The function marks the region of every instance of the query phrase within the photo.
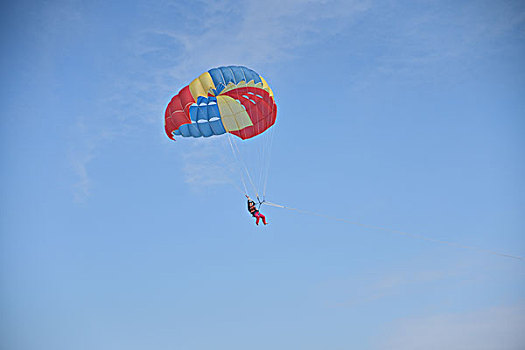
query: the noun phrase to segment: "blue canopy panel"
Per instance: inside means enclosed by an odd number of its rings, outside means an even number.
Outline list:
[[[205,97],[199,96],[196,104],[191,105],[189,110],[190,114],[191,124],[182,124],[177,130],[173,131],[173,135],[187,137],[209,137],[214,135],[218,135],[226,133],[225,129],[222,122],[218,106],[216,97],[212,96],[207,98]]]
[[[214,68],[208,71],[216,87],[215,91],[215,95],[218,95],[224,89],[227,84],[231,82],[237,84],[242,81],[244,81],[247,83],[253,80],[255,84],[261,82],[260,76],[254,71],[246,67],[242,66],[227,66],[225,67]]]

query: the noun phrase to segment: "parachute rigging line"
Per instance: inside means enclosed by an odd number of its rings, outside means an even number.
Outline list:
[[[269,141],[268,149],[267,162],[265,165],[265,172],[263,190],[263,199],[264,199],[266,195],[267,183],[268,181],[270,164],[272,147],[273,146],[273,142],[275,131],[276,128],[272,128],[272,130],[270,130]]]
[[[416,239],[450,246],[458,248],[470,250],[494,255],[519,260],[525,262],[525,257],[503,253],[478,247],[460,244],[450,241],[437,239],[422,235],[410,233],[374,225],[364,224],[357,222],[323,214],[310,211],[303,210],[265,201],[264,204],[275,207],[289,210],[325,218],[329,220],[338,221],[374,230],[380,230]]]
[[[236,160],[246,173],[247,177],[255,192],[258,198],[258,192],[256,187],[253,182],[247,167],[246,166],[243,160],[242,160],[240,152],[235,142],[233,141],[232,143],[232,137],[228,132],[228,138],[232,152],[233,155]],[[246,185],[244,184],[244,180],[242,170],[241,173],[241,178],[243,182],[245,189],[246,189]],[[246,190],[246,195],[248,191]]]

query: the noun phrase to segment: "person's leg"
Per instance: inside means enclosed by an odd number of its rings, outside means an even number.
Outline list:
[[[259,213],[260,219],[261,217],[264,224],[265,226],[267,223],[265,217],[263,214]]]
[[[260,218],[260,214],[259,212],[255,212],[254,215],[255,218],[256,216],[256,225],[260,224],[259,223]]]

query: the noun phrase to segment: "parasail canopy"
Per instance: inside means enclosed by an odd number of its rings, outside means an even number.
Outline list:
[[[229,133],[237,136],[244,140],[254,137],[264,132],[275,123],[277,110],[272,90],[261,75],[246,67],[240,66],[226,66],[211,69],[195,79],[188,85],[184,87],[170,100],[165,113],[165,131],[170,139],[175,140],[175,136],[190,137],[207,137]]]

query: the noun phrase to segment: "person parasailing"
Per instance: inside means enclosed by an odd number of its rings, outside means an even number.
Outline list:
[[[248,203],[248,210],[252,216],[256,218],[256,225],[259,225],[259,220],[262,219],[264,225],[267,225],[267,223],[264,215],[259,212],[259,210],[257,210],[255,203],[248,195],[244,195],[247,197]]]

